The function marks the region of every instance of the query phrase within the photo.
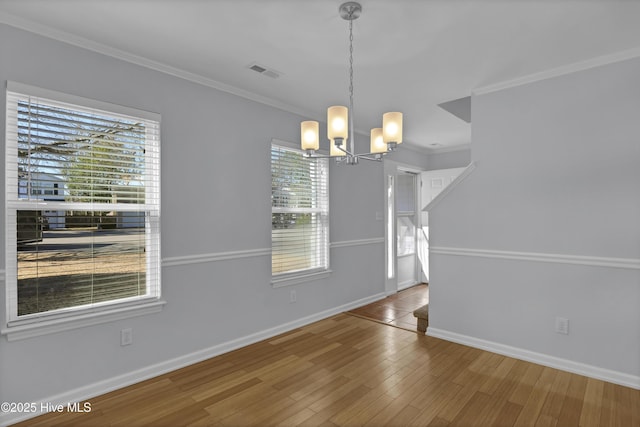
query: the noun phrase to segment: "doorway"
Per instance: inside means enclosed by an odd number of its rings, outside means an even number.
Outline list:
[[[388,296],[422,282],[420,263],[417,256],[417,231],[420,227],[420,197],[419,186],[421,170],[390,161],[385,161],[386,193],[385,226],[385,238],[386,272],[385,291]]]
[[[417,231],[420,225],[420,217],[418,207],[417,179],[418,175],[414,172],[403,170],[399,170],[396,176],[396,196],[395,200],[396,212],[396,254],[397,276],[397,289],[400,290],[410,287],[420,282],[420,270],[419,261],[417,258]]]

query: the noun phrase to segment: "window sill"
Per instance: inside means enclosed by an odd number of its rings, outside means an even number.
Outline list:
[[[271,285],[273,288],[277,288],[295,285],[298,284],[322,279],[326,278],[330,276],[333,270],[324,270],[319,272],[307,273],[302,273],[297,275],[278,278],[272,278]]]
[[[53,318],[30,323],[19,323],[13,326],[9,326],[1,330],[0,334],[6,335],[8,341],[15,341],[94,325],[160,312],[166,303],[166,301],[160,300],[154,300],[146,303],[117,307],[113,307],[109,309],[84,313],[71,316]]]

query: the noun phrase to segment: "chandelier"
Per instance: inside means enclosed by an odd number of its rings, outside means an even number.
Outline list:
[[[306,152],[309,157],[335,157],[337,162],[344,162],[350,165],[358,164],[360,158],[376,161],[380,161],[383,155],[396,149],[397,145],[402,143],[402,112],[388,112],[383,115],[382,128],[371,129],[370,138],[370,152],[366,153],[356,154],[354,149],[353,102],[353,21],[361,15],[362,7],[358,2],[346,2],[340,6],[339,11],[341,17],[349,22],[349,107],[341,106],[330,106],[327,111],[327,136],[330,141],[330,156],[317,155],[316,152],[319,148],[319,123],[315,121],[301,121],[301,146]],[[349,141],[349,148],[345,147]]]

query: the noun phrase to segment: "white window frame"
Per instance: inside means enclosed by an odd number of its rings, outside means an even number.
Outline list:
[[[325,198],[322,202],[322,207],[313,210],[314,212],[321,213],[325,216],[324,230],[323,247],[320,249],[324,251],[325,266],[290,272],[272,274],[271,286],[275,288],[292,285],[317,280],[328,277],[332,272],[330,268],[330,250],[329,217],[330,213],[329,204],[329,159],[325,158],[314,160],[324,162],[325,183],[320,184],[325,186]],[[292,143],[275,139],[273,139],[271,145],[270,150],[275,147],[303,154],[305,153]],[[271,213],[294,212],[289,210],[281,208],[275,208],[272,206]],[[302,209],[299,213],[305,213]],[[272,245],[272,254],[273,252],[273,243]]]
[[[5,263],[6,323],[0,331],[9,341],[32,337],[161,311],[165,301],[161,301],[160,206],[160,115],[136,109],[62,93],[15,82],[7,81],[7,88],[5,154]],[[18,198],[17,147],[17,110],[16,94],[32,98],[38,98],[44,103],[50,102],[54,105],[65,105],[66,108],[99,112],[108,116],[132,118],[145,122],[147,130],[145,146],[145,204],[135,206],[145,211],[145,246],[147,253],[147,264],[146,271],[147,295],[82,306],[70,307],[52,311],[18,316],[17,277],[17,244],[16,211],[25,209],[47,210],[52,209],[82,209],[79,203],[25,201]],[[84,203],[86,210],[94,210],[96,204]]]

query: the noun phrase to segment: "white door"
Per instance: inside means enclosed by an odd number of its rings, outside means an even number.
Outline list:
[[[414,285],[420,282],[420,269],[419,262],[417,258],[417,231],[419,227],[420,215],[417,200],[417,182],[418,176],[416,173],[405,171],[398,171],[396,178],[396,195],[395,199],[396,211],[396,246],[397,268],[397,288],[400,290]]]

